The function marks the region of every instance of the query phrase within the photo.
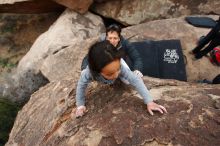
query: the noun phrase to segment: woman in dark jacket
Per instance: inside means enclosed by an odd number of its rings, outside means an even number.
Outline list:
[[[116,47],[117,50],[122,49],[123,49],[126,55],[123,58],[127,63],[132,71],[134,71],[135,74],[141,77],[143,76],[141,72],[143,71],[143,63],[141,58],[138,52],[129,42],[129,41],[124,39],[121,35],[121,30],[120,26],[116,25],[117,24],[113,24],[106,28],[106,34],[101,35],[100,40],[101,41],[107,40],[110,41],[111,44]],[[81,70],[85,69],[88,64],[88,57],[87,54],[83,60],[81,67]]]

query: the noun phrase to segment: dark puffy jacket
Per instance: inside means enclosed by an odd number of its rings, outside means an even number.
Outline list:
[[[132,71],[137,70],[139,70],[141,73],[143,70],[143,63],[141,58],[138,52],[134,47],[134,46],[130,44],[128,40],[125,40],[121,35],[121,38],[119,44],[117,46],[117,50],[122,49],[125,51],[126,55],[124,58],[124,59],[129,66]],[[83,60],[82,62],[81,69],[81,70],[85,69],[88,64],[88,55],[86,55]],[[101,35],[100,40],[101,41],[105,40],[106,38],[106,36],[105,35]]]

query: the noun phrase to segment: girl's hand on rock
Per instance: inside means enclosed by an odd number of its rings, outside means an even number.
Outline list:
[[[86,107],[84,106],[80,106],[76,108],[76,113],[75,114],[76,118],[82,117],[86,112]]]
[[[153,115],[153,111],[159,111],[161,114],[166,113],[167,113],[167,112],[166,108],[161,105],[159,105],[154,102],[149,102],[147,105],[147,109],[150,114]]]

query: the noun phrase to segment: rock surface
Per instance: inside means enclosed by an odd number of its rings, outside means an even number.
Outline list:
[[[107,1],[103,3],[97,3],[93,5],[92,10],[101,15],[105,17],[114,19],[124,24],[125,25],[133,25],[142,23],[148,21],[161,19],[168,18],[174,18],[187,15],[198,14],[211,14],[215,13],[216,14],[220,14],[220,1],[218,0],[207,1],[205,0],[188,1],[166,0],[153,0],[155,1],[149,0],[117,0],[113,1]]]
[[[66,6],[66,7],[71,9],[82,14],[87,12],[90,6],[93,2],[93,0],[82,0],[84,1],[80,0],[53,0],[56,2],[62,5]]]
[[[32,13],[38,13],[53,12],[62,11],[64,10],[64,6],[58,4],[50,0],[1,0],[0,3],[0,13],[23,13],[27,14]]]
[[[200,84],[191,84],[170,80],[162,80],[144,77],[145,82],[157,103],[164,105],[167,109],[168,113],[164,115],[156,113],[151,117],[147,112],[146,105],[144,105],[138,94],[129,87],[121,84],[112,86],[92,84],[88,87],[86,101],[88,112],[84,117],[77,119],[71,117],[71,110],[75,108],[75,91],[76,81],[72,80],[66,80],[50,83],[43,87],[32,95],[29,101],[18,114],[8,142],[5,146],[20,145],[31,146],[35,145],[77,146],[133,146],[171,145],[169,146],[180,145],[184,145],[207,146],[220,144],[220,115],[219,111],[220,93],[220,86]]]

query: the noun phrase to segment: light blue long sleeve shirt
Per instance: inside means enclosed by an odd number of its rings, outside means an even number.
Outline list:
[[[142,97],[145,104],[149,103],[149,102],[153,101],[153,99],[150,95],[149,92],[142,79],[133,73],[126,65],[122,63],[122,60],[120,63],[121,67],[120,68],[120,72],[118,77],[121,79],[127,80],[138,92]],[[81,75],[77,85],[76,92],[76,103],[77,107],[81,106],[85,106],[85,91],[89,83],[94,80],[93,79],[89,68],[88,65],[81,73]],[[103,81],[98,81],[101,82]]]

